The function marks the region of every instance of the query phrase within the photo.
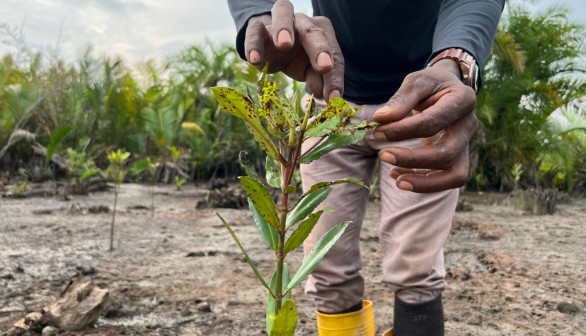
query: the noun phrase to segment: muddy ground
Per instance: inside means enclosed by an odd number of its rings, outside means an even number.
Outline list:
[[[272,269],[271,256],[262,243],[247,210],[223,209],[196,209],[194,204],[205,196],[206,189],[189,186],[178,192],[173,186],[156,186],[156,216],[151,219],[149,186],[125,183],[122,187],[117,215],[115,252],[108,252],[110,214],[102,210],[112,207],[113,192],[99,192],[86,196],[70,196],[69,201],[60,196],[0,199],[0,331],[5,331],[28,312],[39,310],[56,299],[73,275],[79,274],[110,290],[110,301],[94,329],[61,335],[264,335],[265,295],[214,212],[219,211],[232,225],[265,276]],[[522,213],[503,203],[507,195],[465,193],[461,196],[474,209],[456,214],[446,249],[446,266],[451,276],[444,297],[447,335],[586,335],[586,199],[568,199],[561,203],[555,215],[537,216]],[[378,203],[371,202],[362,234],[362,245],[368,297],[374,301],[378,333],[391,324],[393,295],[380,282],[381,254],[377,235]],[[313,305],[298,288],[294,293],[299,310],[298,335],[315,335]],[[295,253],[291,257],[292,268],[298,266],[302,255]]]

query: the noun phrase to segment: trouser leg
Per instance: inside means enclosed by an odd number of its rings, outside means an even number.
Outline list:
[[[386,163],[381,163],[381,214],[380,237],[383,253],[383,281],[403,301],[407,303],[420,303],[430,301],[439,295],[445,286],[445,270],[443,252],[443,246],[448,236],[458,197],[458,189],[433,193],[421,194],[400,190],[388,173],[392,166]]]
[[[444,336],[443,308],[441,298],[441,293],[445,286],[445,272],[443,246],[448,236],[458,197],[458,189],[428,194],[419,194],[403,191],[397,188],[394,180],[387,175],[392,165],[381,163],[381,215],[380,238],[383,251],[383,280],[395,294],[395,301],[393,323],[393,336]]]

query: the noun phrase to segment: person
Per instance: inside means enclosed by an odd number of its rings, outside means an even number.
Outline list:
[[[295,12],[293,4],[287,0],[227,0],[237,28],[236,46],[241,57],[259,69],[268,63],[269,72],[283,72],[294,80],[306,81],[306,91],[325,101],[338,97],[361,107],[356,118],[379,122],[379,126],[360,143],[335,150],[316,161],[301,167],[302,182],[305,189],[313,183],[347,177],[359,178],[369,185],[378,158],[380,162],[381,221],[380,226],[380,241],[383,252],[383,281],[395,295],[392,329],[384,334],[399,336],[430,336],[445,335],[441,295],[445,285],[443,246],[448,235],[458,196],[458,190],[468,179],[468,157],[469,143],[479,124],[474,112],[477,91],[480,85],[479,71],[488,60],[505,0],[364,1],[352,0],[338,1],[312,0],[314,17]],[[317,309],[317,327],[319,335],[374,335],[372,303],[364,298],[364,280],[360,273],[361,263],[359,245],[360,230],[369,193],[358,186],[347,184],[335,187],[327,201],[336,211],[323,216],[304,244],[305,254],[332,225],[348,220],[353,222],[308,278],[305,291],[315,302]]]

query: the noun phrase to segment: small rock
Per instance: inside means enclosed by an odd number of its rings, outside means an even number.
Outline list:
[[[10,273],[0,276],[1,279],[8,280],[15,280],[15,276],[14,278],[13,274]]]
[[[53,213],[53,210],[49,209],[36,209],[38,210],[33,210],[32,213],[36,215],[49,215]]]
[[[42,334],[40,335],[45,336],[53,336],[58,335],[58,329],[52,326],[48,326],[44,328],[43,327]]]
[[[479,234],[479,238],[482,240],[498,240],[502,237],[503,233],[499,230],[497,226],[493,224],[478,224],[477,229]]]
[[[81,214],[82,212],[82,210],[80,204],[76,202],[77,203],[72,203],[69,208],[67,212],[69,213],[67,214],[74,215]]]
[[[568,302],[561,302],[557,305],[556,309],[560,312],[566,314],[576,314],[580,312],[580,308],[576,305],[572,303]]]
[[[201,251],[191,251],[193,252],[189,252],[186,256],[187,257],[201,257],[205,256],[205,252]]]
[[[77,267],[76,265],[76,270],[82,275],[86,276],[87,275],[92,275],[97,273],[98,272],[96,268],[92,266],[78,265]]]
[[[102,205],[98,205],[96,206],[91,206],[88,208],[88,212],[94,214],[104,213],[108,213],[110,212],[110,208],[108,206]]]
[[[471,271],[468,267],[464,266],[458,266],[456,267],[450,271],[450,274],[453,279],[458,279],[463,281],[467,280],[471,278]]]
[[[40,321],[43,316],[44,315],[40,312],[32,312],[28,314],[24,318],[18,321],[14,324],[14,327],[19,328],[17,329],[28,330],[38,332],[40,332],[43,328],[40,322]]]
[[[210,304],[207,302],[201,302],[196,305],[198,311],[208,313],[212,312]]]

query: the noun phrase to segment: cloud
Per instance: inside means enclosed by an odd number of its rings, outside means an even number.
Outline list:
[[[6,23],[12,26],[24,25],[24,32],[30,45],[43,46],[41,50],[50,50],[58,42],[66,59],[73,60],[80,49],[87,44],[93,45],[95,51],[100,54],[119,55],[131,61],[149,58],[160,58],[177,51],[193,43],[201,43],[208,39],[218,42],[233,42],[236,32],[225,1],[211,0],[130,0],[1,0],[5,3],[0,9],[0,18],[5,18]],[[0,55],[8,51],[6,45],[0,45]]]

